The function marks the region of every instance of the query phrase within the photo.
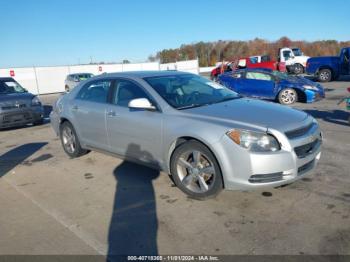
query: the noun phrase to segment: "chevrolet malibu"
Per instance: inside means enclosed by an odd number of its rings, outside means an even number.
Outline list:
[[[272,103],[241,97],[236,93],[214,82],[196,75],[173,71],[155,72],[135,72],[106,74],[95,77],[79,85],[56,101],[50,117],[53,128],[60,137],[64,151],[72,158],[81,156],[92,150],[109,153],[131,161],[158,168],[170,174],[176,185],[184,192],[194,198],[204,199],[215,195],[224,188],[232,190],[246,190],[285,185],[303,177],[314,168],[321,155],[322,135],[316,120],[304,112]]]

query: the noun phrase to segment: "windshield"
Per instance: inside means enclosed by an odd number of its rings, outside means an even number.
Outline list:
[[[145,78],[145,81],[152,86],[155,91],[169,104],[176,109],[183,109],[202,106],[210,104],[217,103],[233,99],[238,98],[238,94],[230,90],[223,86],[202,77],[194,75],[171,75],[173,76],[155,77],[149,77]]]
[[[298,48],[294,48],[292,49],[295,56],[302,56],[302,53],[300,49]]]
[[[286,73],[285,73],[278,71],[273,71],[272,74],[276,77],[280,79],[288,79],[290,76]]]
[[[6,94],[17,93],[21,93],[28,92],[25,89],[16,82],[12,80],[8,80],[10,81],[0,81],[0,94]]]

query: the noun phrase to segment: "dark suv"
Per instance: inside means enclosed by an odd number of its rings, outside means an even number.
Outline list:
[[[12,78],[0,78],[0,129],[5,128],[25,125],[30,123],[35,124],[42,124],[43,120],[44,112],[42,104],[38,97],[30,93]]]

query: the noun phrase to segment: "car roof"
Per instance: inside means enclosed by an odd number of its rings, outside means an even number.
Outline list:
[[[92,76],[92,73],[84,72],[80,73],[77,73],[69,74],[69,76],[74,76],[86,74],[91,74]]]
[[[243,69],[236,70],[233,72],[244,72],[251,71],[255,72],[268,73],[272,73],[273,71],[272,69],[264,68],[247,68]]]
[[[15,79],[11,77],[0,77],[0,81],[15,81]]]
[[[97,76],[98,77],[122,77],[141,78],[153,77],[170,76],[182,75],[186,74],[191,75],[191,73],[178,71],[174,70],[169,70],[165,71],[131,71],[127,72],[109,73],[105,73],[101,75]]]

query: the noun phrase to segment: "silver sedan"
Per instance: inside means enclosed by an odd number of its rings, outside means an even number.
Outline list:
[[[70,93],[63,96],[56,102],[50,116],[53,129],[60,136],[64,151],[71,157],[78,157],[92,150],[104,152],[160,169],[171,175],[177,186],[184,192],[192,197],[201,199],[213,196],[224,188],[234,190],[247,190],[268,187],[275,187],[291,183],[309,173],[315,166],[320,157],[322,138],[320,130],[316,120],[304,112],[273,103],[244,98],[232,91],[214,82],[196,75],[173,71],[155,72],[135,72],[106,74],[92,78],[76,87]]]

